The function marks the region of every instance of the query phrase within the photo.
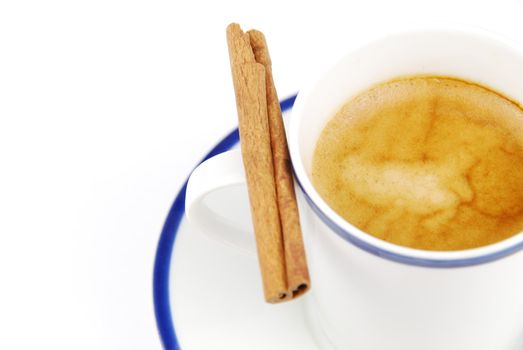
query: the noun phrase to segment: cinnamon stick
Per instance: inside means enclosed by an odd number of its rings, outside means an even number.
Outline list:
[[[238,113],[241,147],[247,181],[260,267],[262,274],[265,298],[272,303],[288,300],[300,296],[310,288],[310,282],[301,231],[288,149],[280,106],[273,80],[271,62],[265,39],[261,32],[254,30],[244,33],[238,24],[232,23],[227,28],[227,39]]]
[[[237,24],[231,24],[227,29],[227,36],[238,115],[242,155],[248,188],[250,204],[258,254],[258,258],[262,276],[264,291],[266,301],[273,303],[288,299],[290,296],[287,290],[287,280],[278,206],[277,204],[267,111],[265,76],[265,69],[262,64],[256,63],[250,45],[249,36],[243,32]]]
[[[310,281],[301,230],[292,174],[291,163],[280,105],[272,74],[272,65],[265,37],[260,31],[250,29],[248,33],[256,61],[264,65],[265,69],[265,77],[269,126],[274,172],[279,213],[283,239],[289,292],[296,297],[306,292],[310,286]]]

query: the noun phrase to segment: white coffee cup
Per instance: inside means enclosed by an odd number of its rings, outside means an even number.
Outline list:
[[[517,101],[523,102],[523,47],[480,29],[453,27],[431,27],[404,31],[390,35],[348,53],[322,76],[300,91],[292,112],[288,134],[288,140],[293,167],[299,187],[300,211],[313,287],[308,297],[311,321],[322,348],[346,349],[429,350],[510,350],[523,349],[523,233],[485,247],[449,252],[425,251],[400,246],[380,240],[360,230],[343,219],[327,205],[314,188],[311,181],[311,163],[316,142],[325,124],[349,98],[373,85],[396,77],[422,74],[458,77],[487,86]],[[238,150],[215,156],[193,171],[187,188],[186,207],[187,216],[192,223],[247,251],[254,251],[248,208],[231,208],[232,193],[246,183]],[[220,202],[226,213],[217,214]]]

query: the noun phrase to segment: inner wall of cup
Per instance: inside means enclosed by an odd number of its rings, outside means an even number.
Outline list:
[[[415,75],[437,75],[455,77],[481,84],[503,94],[516,102],[523,102],[523,52],[513,44],[492,36],[485,32],[449,31],[426,31],[398,34],[380,40],[360,49],[348,54],[331,69],[306,95],[301,110],[298,135],[301,160],[310,181],[313,154],[317,139],[326,124],[343,105],[346,101],[373,85],[399,77]]]

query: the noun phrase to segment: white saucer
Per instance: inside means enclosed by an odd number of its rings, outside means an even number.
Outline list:
[[[272,305],[264,301],[259,269],[256,260],[232,248],[210,239],[206,234],[194,229],[184,217],[185,184],[177,197],[167,219],[159,241],[154,272],[154,300],[158,328],[164,347],[168,349],[201,350],[287,349],[316,350],[324,347],[313,333],[309,323],[305,306],[309,295],[288,303]],[[206,158],[237,146],[237,133],[233,132],[216,146]],[[292,107],[295,96],[282,101],[282,110],[287,111]]]

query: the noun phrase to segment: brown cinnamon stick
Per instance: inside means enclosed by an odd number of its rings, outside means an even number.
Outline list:
[[[264,65],[267,100],[267,105],[274,173],[281,227],[283,237],[288,286],[290,292],[296,297],[306,292],[310,286],[310,280],[304,248],[294,187],[290,158],[280,105],[272,75],[272,65],[265,37],[262,33],[256,30],[249,30],[248,33],[256,61]]]
[[[233,80],[236,96],[242,154],[248,187],[249,197],[258,254],[258,258],[263,280],[265,299],[269,302],[274,303],[288,299],[290,296],[287,290],[287,283],[283,245],[274,179],[274,175],[267,112],[265,76],[265,69],[262,64],[256,63],[251,49],[248,35],[243,33],[238,25],[232,24],[227,29],[227,35]]]
[[[227,38],[238,113],[240,138],[256,241],[266,300],[273,303],[291,299],[300,295],[309,289],[310,282],[301,232],[288,150],[280,107],[272,76],[271,62],[264,36],[261,32],[251,31],[244,33],[238,25],[233,23],[227,27]]]

